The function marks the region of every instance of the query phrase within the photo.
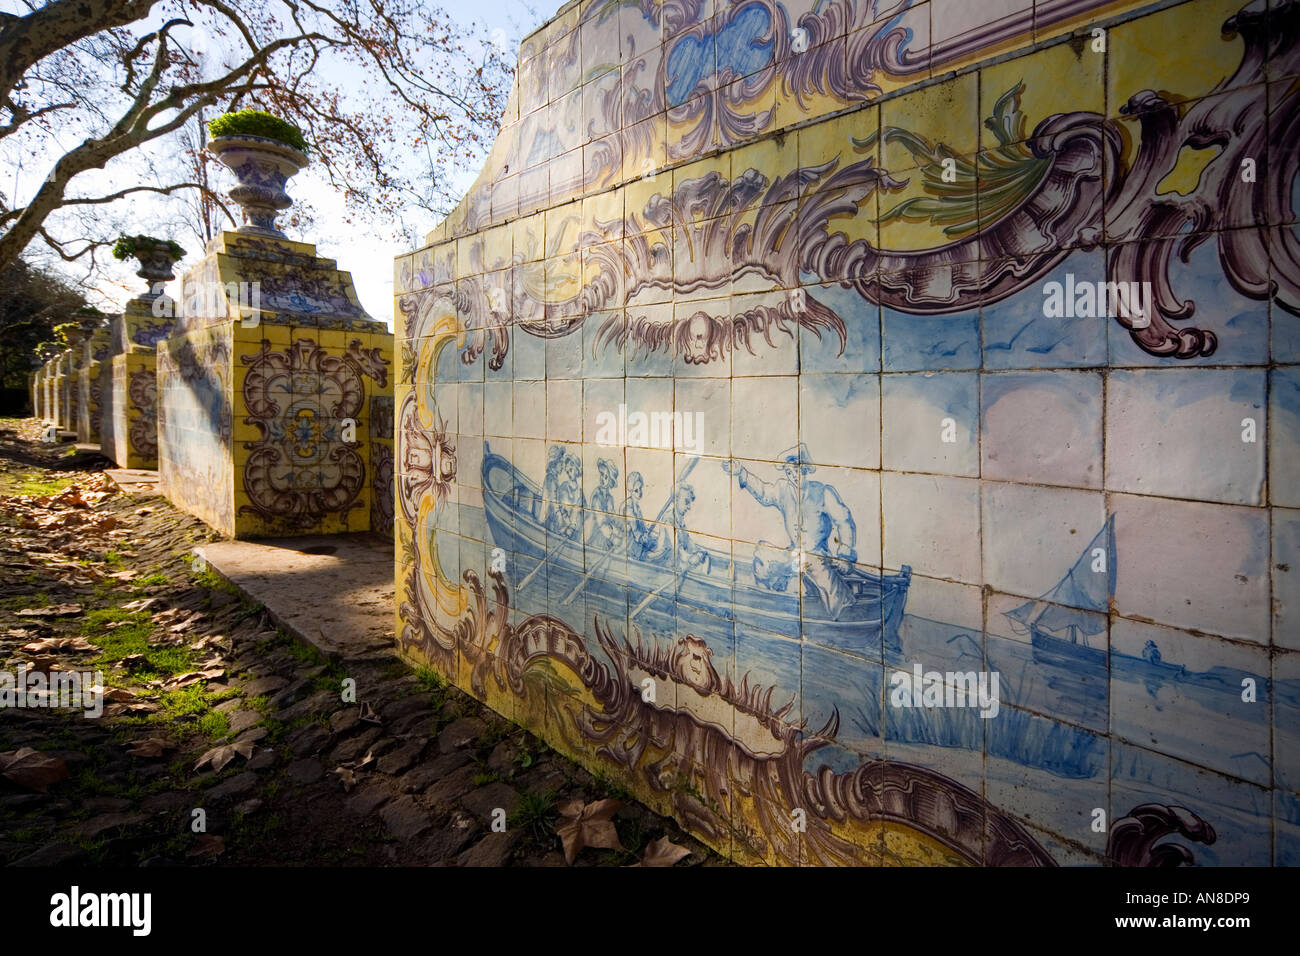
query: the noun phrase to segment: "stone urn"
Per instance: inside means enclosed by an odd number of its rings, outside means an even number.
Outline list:
[[[166,284],[174,279],[174,265],[184,254],[182,250],[178,256],[175,244],[160,240],[137,238],[130,256],[136,259],[141,266],[135,274],[149,282],[149,289],[141,297],[151,300],[157,298]]]
[[[241,206],[244,222],[237,231],[246,234],[288,238],[274,225],[278,214],[292,205],[292,200],[286,192],[287,181],[309,163],[308,157],[298,149],[273,139],[248,135],[230,135],[212,138],[206,148],[234,173],[240,183],[229,191],[230,197]]]

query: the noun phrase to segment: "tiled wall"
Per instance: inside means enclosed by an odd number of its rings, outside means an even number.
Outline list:
[[[422,249],[398,260],[397,549],[399,641],[494,707],[630,788],[739,860],[775,862],[1300,864],[1300,376],[1299,3],[900,2],[591,2],[567,7],[525,43],[505,126],[478,182]],[[908,706],[898,689],[914,670],[996,679],[996,707]],[[664,443],[638,426],[640,414],[679,417]]]

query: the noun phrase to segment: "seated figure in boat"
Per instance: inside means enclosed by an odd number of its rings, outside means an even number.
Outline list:
[[[572,538],[580,538],[584,520],[583,509],[585,502],[581,486],[581,464],[577,457],[571,454],[565,454],[555,490],[553,505],[548,514],[546,526],[549,531]]]
[[[613,492],[619,474],[617,465],[610,459],[600,458],[597,462],[599,486],[593,491],[591,503],[595,523],[588,541],[593,548],[599,551],[612,551],[621,545],[625,536],[624,522],[616,515]]]
[[[534,517],[550,530],[553,523],[559,520],[555,512],[557,507],[556,500],[564,464],[565,449],[560,445],[553,445],[548,450],[541,500]]]
[[[710,557],[708,551],[695,543],[686,527],[686,518],[695,500],[695,492],[690,484],[679,484],[675,489],[672,503],[674,535],[667,527],[650,525],[646,543],[639,556],[641,560],[673,567],[674,537],[676,544],[676,570],[682,572],[702,566],[706,574],[710,569]]]
[[[723,462],[723,468],[729,474],[737,475],[740,487],[748,492],[762,505],[780,511],[789,540],[787,546],[790,563],[788,575],[776,574],[772,566],[779,551],[770,542],[764,542],[756,549],[754,570],[756,582],[773,590],[783,590],[790,577],[800,572],[806,577],[833,617],[855,601],[854,592],[844,579],[856,558],[856,527],[851,512],[833,486],[805,477],[815,471],[805,444],[801,443],[783,454],[780,478],[771,482],[765,481],[734,461]]]
[[[643,492],[643,479],[640,472],[630,472],[627,477],[626,486],[627,495],[623,510],[628,538],[628,556],[640,560],[656,550],[659,535],[658,530],[645,519],[642,513],[640,503]]]

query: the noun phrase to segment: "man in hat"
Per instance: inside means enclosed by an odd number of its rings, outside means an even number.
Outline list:
[[[737,475],[740,487],[750,493],[763,506],[776,508],[781,514],[788,539],[787,550],[792,551],[791,576],[801,571],[810,582],[833,618],[854,601],[853,593],[843,579],[856,559],[856,527],[851,513],[833,486],[807,478],[815,469],[805,444],[801,443],[782,454],[781,477],[773,482],[764,481],[733,460],[721,465],[728,474]],[[777,590],[784,590],[784,575],[773,575],[772,560],[775,546],[763,540],[756,549],[755,580]]]

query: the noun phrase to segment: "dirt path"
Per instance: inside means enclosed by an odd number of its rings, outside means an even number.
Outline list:
[[[415,673],[395,657],[332,662],[270,624],[263,610],[209,571],[195,570],[192,549],[219,536],[160,497],[124,495],[102,473],[106,460],[41,443],[35,421],[0,420],[0,865],[565,865],[557,828],[584,803],[611,798],[622,803],[594,807],[597,817],[610,814],[623,850],[587,848],[576,854],[575,865],[627,865],[663,836],[691,852],[680,865],[717,864],[719,859],[678,829],[427,671]],[[18,706],[17,684],[35,692],[55,674],[103,674],[102,716],[70,708]],[[660,865],[679,855],[660,842],[648,856]],[[344,678],[356,680],[356,702],[343,701]],[[498,810],[504,810],[505,832],[491,829]]]

